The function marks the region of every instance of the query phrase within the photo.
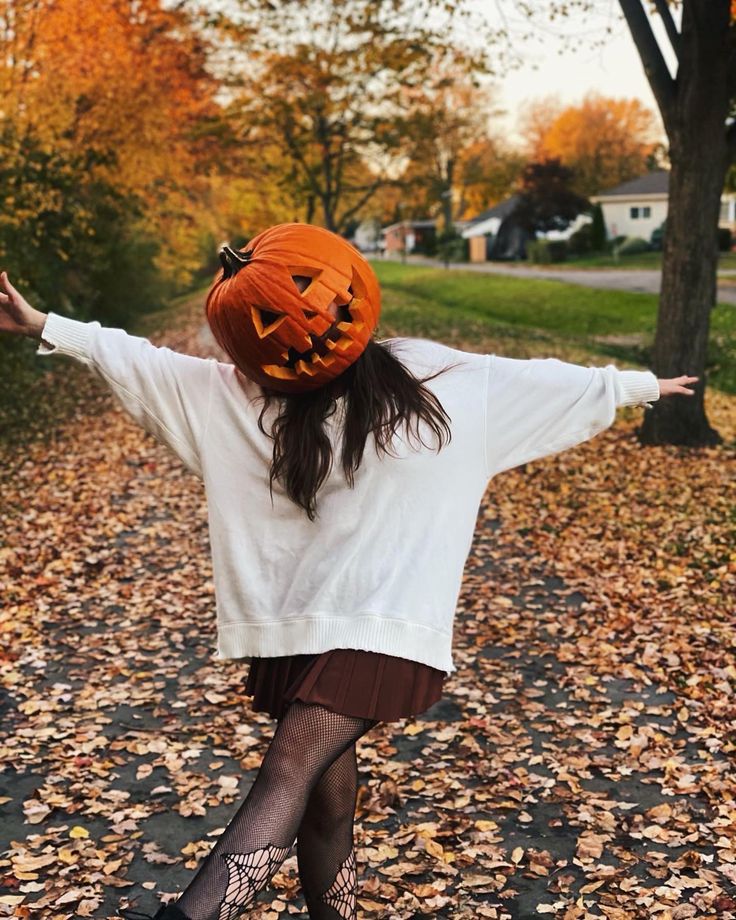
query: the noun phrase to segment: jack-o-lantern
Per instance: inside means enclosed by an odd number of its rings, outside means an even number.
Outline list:
[[[262,386],[286,393],[301,392],[321,387],[339,375],[362,354],[376,326],[380,312],[380,288],[370,264],[350,243],[332,232],[310,225],[290,223],[274,226],[253,238],[243,252],[224,247],[219,254],[224,268],[211,288],[206,301],[206,317],[216,340],[245,375]],[[329,311],[333,302],[337,307],[337,318]],[[303,291],[294,281],[300,278]]]

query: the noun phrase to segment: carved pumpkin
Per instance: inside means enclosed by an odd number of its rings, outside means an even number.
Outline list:
[[[224,247],[220,254],[224,269],[210,289],[206,303],[206,315],[215,339],[244,374],[262,386],[288,393],[317,389],[338,376],[362,354],[376,326],[380,312],[380,291],[377,279],[367,260],[348,242],[332,232],[310,225],[291,223],[274,226],[253,238],[243,252]],[[307,285],[301,293],[293,278],[302,277]],[[328,310],[333,301],[338,305],[337,321]]]

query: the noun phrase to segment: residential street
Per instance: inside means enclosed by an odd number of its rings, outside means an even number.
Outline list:
[[[659,293],[662,273],[658,270],[644,269],[598,269],[542,268],[526,266],[522,264],[503,262],[488,262],[486,263],[451,263],[450,269],[461,270],[545,280],[559,281],[589,287],[645,293]],[[719,285],[718,298],[720,302],[736,304],[736,271],[730,270],[718,273],[723,282]],[[437,260],[415,256],[411,256],[406,260],[412,264],[441,267],[442,263]]]

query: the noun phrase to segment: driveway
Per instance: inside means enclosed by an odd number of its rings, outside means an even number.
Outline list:
[[[595,288],[611,289],[643,293],[659,294],[661,282],[661,271],[654,269],[586,269],[529,267],[521,264],[488,262],[490,263],[450,263],[450,268],[485,273],[564,282]],[[736,304],[736,279],[733,272],[719,272],[718,302]],[[412,264],[439,267],[444,264],[434,259],[416,257],[409,257],[408,262]]]

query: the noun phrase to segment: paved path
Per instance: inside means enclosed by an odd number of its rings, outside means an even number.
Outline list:
[[[564,282],[595,288],[611,289],[643,293],[659,293],[661,282],[661,271],[657,269],[596,269],[542,268],[510,263],[487,262],[489,263],[450,263],[450,268],[476,272]],[[736,286],[733,282],[735,273],[731,270],[719,272],[720,281],[718,295],[719,302],[736,304]],[[433,259],[417,257],[410,257],[407,261],[413,264],[440,267],[443,263]]]
[[[109,405],[109,411],[81,412],[54,441],[25,449],[4,525],[11,584],[3,626],[7,650],[1,660],[6,693],[0,697],[0,860],[0,916],[37,916],[50,920],[90,917],[112,920],[124,897],[152,915],[161,896],[180,894],[251,786],[275,725],[265,714],[253,712],[244,692],[247,663],[214,660],[215,626],[204,495],[199,480],[183,473],[177,460]],[[588,639],[592,622],[612,605],[611,636],[622,618],[604,593],[589,597],[551,573],[529,538],[512,539],[501,491],[490,489],[483,502],[458,606],[453,648],[457,669],[446,682],[444,698],[416,719],[378,725],[358,744],[360,783],[356,844],[360,881],[359,920],[533,920],[542,913],[581,920],[583,897],[590,917],[624,918],[730,916],[736,877],[730,863],[726,737],[701,725],[687,705],[647,669],[619,635],[604,652]],[[249,915],[250,920],[307,919],[293,851]],[[192,328],[166,338],[171,348],[210,355],[197,304]],[[548,515],[542,486],[528,520]],[[600,662],[608,655],[621,656],[620,668],[610,675]],[[639,637],[655,624],[634,621]]]

